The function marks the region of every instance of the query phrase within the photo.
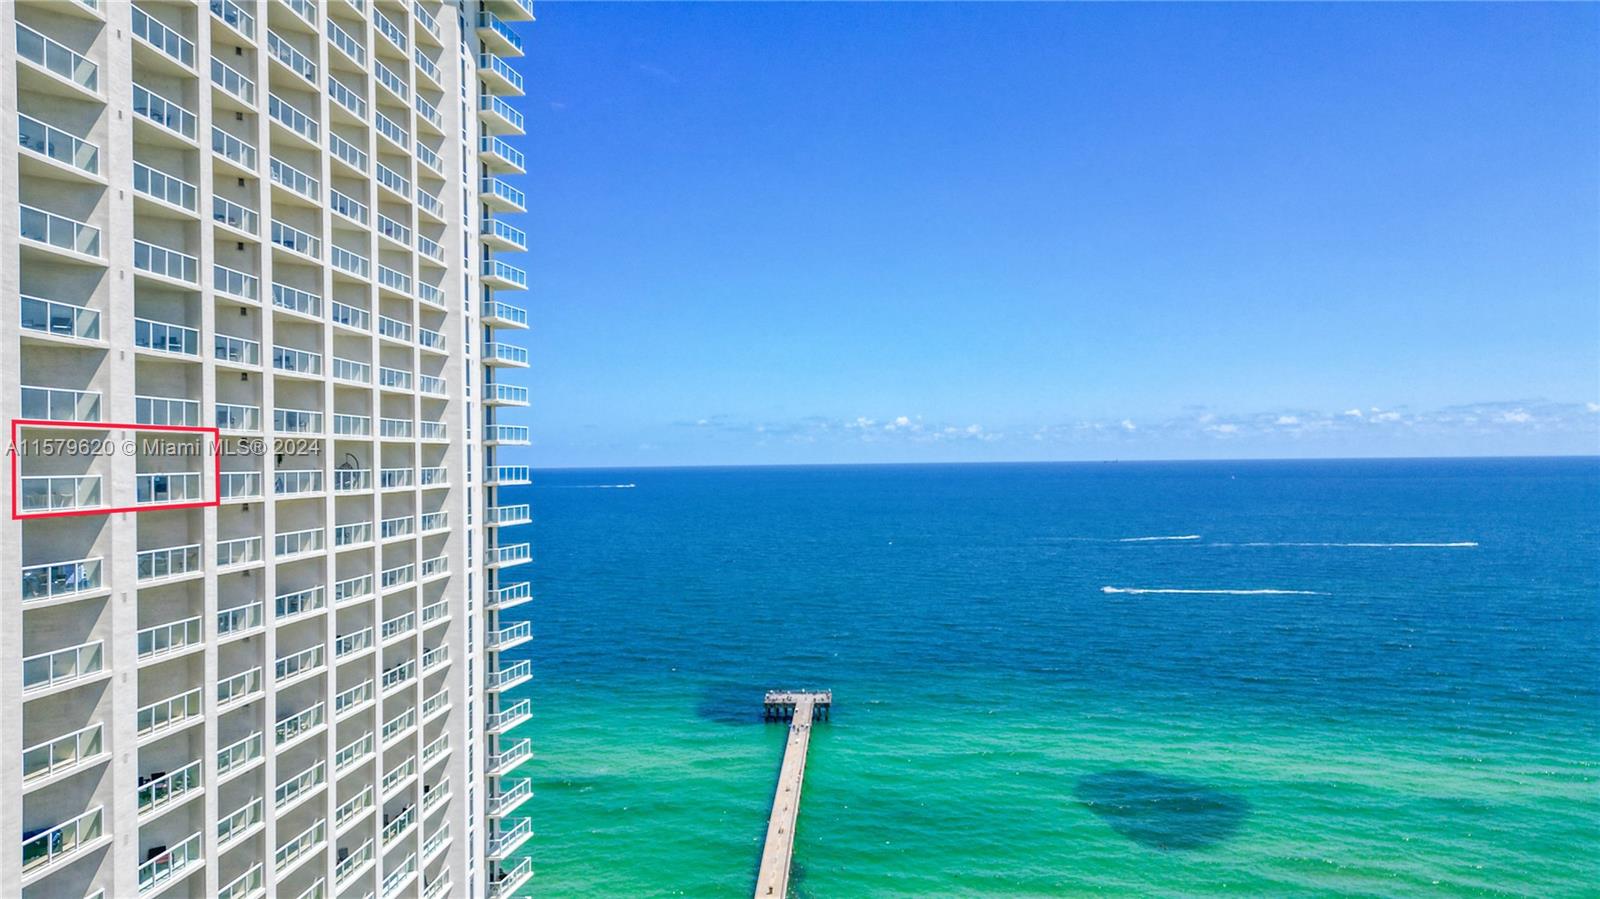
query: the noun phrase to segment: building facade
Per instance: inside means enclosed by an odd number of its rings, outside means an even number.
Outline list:
[[[501,654],[529,639],[528,626],[500,619],[531,592],[513,577],[531,551],[499,535],[529,520],[528,506],[501,504],[499,490],[529,477],[495,455],[529,436],[514,420],[528,393],[512,382],[527,352],[495,336],[527,325],[526,311],[506,296],[526,288],[526,274],[494,255],[527,248],[525,234],[505,219],[526,204],[505,176],[522,171],[522,117],[504,98],[521,93],[519,23],[532,20],[531,0],[10,0],[0,5],[0,323],[0,410],[11,433],[0,570],[10,582],[0,620],[0,758],[0,827],[19,847],[0,855],[0,881],[27,897],[508,897],[528,883],[529,781],[510,776],[531,754],[511,733],[530,713],[514,693],[531,671]]]

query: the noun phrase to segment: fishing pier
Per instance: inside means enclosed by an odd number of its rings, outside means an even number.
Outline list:
[[[768,691],[764,697],[764,718],[769,721],[788,720],[788,735],[772,806],[755,892],[756,899],[787,899],[795,836],[812,723],[818,719],[827,720],[831,711],[832,693],[828,691]]]

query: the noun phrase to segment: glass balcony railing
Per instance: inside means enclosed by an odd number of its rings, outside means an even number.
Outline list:
[[[318,611],[326,607],[326,588],[319,586],[281,594],[275,598],[275,614],[279,619],[292,617]]]
[[[275,345],[273,349],[273,366],[275,370],[315,376],[323,373],[322,356],[316,353]]]
[[[479,70],[488,70],[505,81],[513,91],[519,94],[523,92],[523,78],[510,63],[493,53],[484,52],[479,54],[478,63]]]
[[[333,246],[330,251],[330,260],[335,268],[364,279],[370,278],[370,261],[365,257],[341,247]]]
[[[373,787],[369,784],[355,796],[341,804],[335,811],[335,828],[341,828],[356,815],[373,807]],[[366,685],[370,687],[370,683]]]
[[[380,418],[380,436],[386,439],[410,439],[413,435],[413,420],[408,418]]]
[[[359,67],[366,67],[366,50],[354,37],[330,17],[326,22],[326,33],[332,45],[343,53]]]
[[[219,636],[247,631],[262,626],[264,622],[264,603],[259,600],[246,605],[218,611],[217,630]]]
[[[359,224],[367,225],[369,212],[367,206],[359,201],[331,187],[329,193],[329,204],[332,211]]]
[[[202,572],[200,543],[141,551],[137,555],[137,579],[142,581]],[[193,627],[196,640],[199,633],[199,618],[194,618]],[[144,655],[144,642],[142,637],[140,655]],[[159,641],[162,636],[158,634],[150,639]],[[160,647],[153,646],[152,652]]]
[[[288,715],[280,719],[275,726],[275,742],[280,745],[309,732],[322,724],[324,707],[323,703],[319,702],[306,710]]]
[[[247,871],[220,888],[217,895],[217,899],[242,899],[264,893],[264,868],[262,863],[257,862]],[[253,805],[259,805],[258,799]]]
[[[447,385],[445,379],[436,376],[422,375],[418,377],[418,389],[420,393],[435,396],[445,396],[447,392]]]
[[[141,864],[138,869],[138,879],[140,894],[150,892],[178,875],[189,866],[203,863],[204,859],[201,834],[197,831],[174,848],[166,851]]]
[[[102,558],[95,558],[49,563],[25,567],[21,571],[21,598],[23,602],[56,599],[100,590],[103,586],[102,575]]]
[[[259,536],[245,537],[218,541],[216,545],[217,567],[224,568],[256,562],[262,559],[263,539]]]
[[[160,504],[203,501],[202,480],[200,473],[146,473],[136,475],[136,504]]]
[[[324,547],[324,528],[318,527],[290,532],[279,533],[275,537],[275,553],[279,556],[291,556],[321,551]]]
[[[419,163],[442,176],[444,171],[442,160],[435,151],[418,141],[414,148],[416,157]]]
[[[522,290],[527,288],[527,276],[525,271],[496,259],[489,259],[483,261],[482,276],[486,279],[493,279],[511,284],[514,289]]]
[[[28,692],[72,682],[97,674],[104,670],[103,641],[98,640],[54,651],[36,654],[22,659],[23,691]]]
[[[321,297],[310,292],[275,282],[272,286],[272,299],[274,307],[314,317],[321,318]]]
[[[405,35],[401,28],[377,9],[372,9],[372,20],[377,32],[403,53],[407,51],[408,43]]]
[[[391,69],[381,61],[374,59],[373,64],[373,69],[377,82],[403,101],[409,101],[409,89],[405,78]]]
[[[419,188],[416,197],[416,203],[419,211],[427,213],[440,220],[444,220],[444,210],[442,202],[437,196]]]
[[[19,113],[19,146],[94,176],[99,173],[99,146],[25,114]]]
[[[243,8],[232,0],[209,0],[210,9],[213,14],[235,30],[247,38],[254,39],[256,32],[256,25],[254,17],[245,12]]]
[[[167,774],[148,778],[141,777],[142,784],[137,788],[137,809],[141,815],[173,804],[201,787],[202,764],[198,759],[182,768]]]
[[[323,667],[323,645],[317,644],[306,649],[275,660],[275,675],[280,681],[306,674]]]
[[[94,256],[100,256],[100,229],[78,221],[27,205],[19,204],[21,237],[64,250]]]
[[[210,73],[212,83],[247,105],[255,106],[256,88],[254,81],[221,61],[214,57],[211,61]]]
[[[103,504],[101,475],[87,476],[22,476],[19,481],[21,510],[26,513],[49,512],[96,508]]]
[[[194,140],[196,136],[197,119],[194,113],[179,104],[136,83],[133,86],[133,108],[135,113],[163,128],[190,140]]]
[[[487,197],[495,197],[505,202],[519,211],[526,210],[526,198],[523,192],[513,187],[502,178],[491,176],[486,176],[481,179],[479,191]]]
[[[442,75],[436,63],[425,54],[420,47],[414,51],[413,58],[417,70],[432,81],[437,86],[442,86]]]
[[[373,579],[371,575],[363,575],[337,582],[335,586],[335,603],[343,603],[371,596],[373,592]]]
[[[133,318],[133,346],[166,354],[193,355],[200,355],[200,332],[183,325],[169,325],[165,322],[150,322],[149,318]]]
[[[22,750],[22,770],[24,783],[70,769],[105,752],[103,724],[96,722],[78,730]]]
[[[152,244],[136,239],[134,243],[134,266],[136,270],[192,284],[198,284],[198,259],[193,256],[171,249]]]
[[[500,443],[510,443],[525,444],[530,442],[530,431],[527,426],[507,425],[491,425],[486,428],[486,440]]]
[[[501,363],[518,366],[527,366],[529,362],[528,352],[525,348],[515,345],[497,342],[490,342],[485,347],[485,358]]]
[[[221,476],[221,493],[223,498],[255,498],[262,496],[262,475],[258,472],[223,472]]]
[[[275,869],[281,874],[286,871],[292,863],[325,841],[326,822],[319,820],[293,838],[279,845],[274,856]],[[319,889],[311,899],[319,899],[321,894]]]
[[[99,838],[102,834],[102,807],[97,806],[74,818],[23,840],[21,871],[25,874],[46,868],[69,857],[83,845]]]
[[[22,386],[21,391],[21,405],[22,417],[28,419],[75,422],[97,422],[101,420],[102,396],[101,392],[29,386]]]
[[[317,82],[317,71],[316,64],[292,45],[289,41],[268,30],[267,45],[269,54],[315,86]]]
[[[370,313],[357,307],[335,301],[330,304],[330,320],[335,324],[363,331],[369,331],[371,327],[371,318]]]
[[[527,246],[527,239],[526,232],[499,219],[491,218],[483,220],[481,229],[482,233],[511,245],[513,249],[526,250]]]
[[[500,97],[490,94],[480,94],[479,110],[500,118],[516,133],[521,134],[524,129],[524,122],[523,115]]]
[[[100,339],[100,314],[97,310],[26,295],[20,297],[20,325],[25,330],[79,339],[96,340]]]
[[[428,122],[436,130],[443,131],[443,118],[437,107],[424,99],[420,94],[413,98],[413,107],[420,121]]]
[[[135,161],[133,165],[133,188],[135,192],[164,203],[184,209],[191,212],[196,212],[198,191],[195,185]]]
[[[268,109],[269,117],[283,125],[291,131],[313,143],[319,143],[320,127],[318,123],[286,101],[273,94],[269,94]]]
[[[488,30],[499,38],[506,45],[506,52],[519,56],[523,54],[523,47],[522,40],[508,23],[486,10],[480,10],[477,23],[479,30]]]
[[[259,366],[261,362],[260,344],[256,341],[217,333],[214,337],[214,356],[218,361],[242,365]]]
[[[259,212],[219,196],[213,195],[213,220],[253,234],[259,234]]]
[[[410,228],[399,222],[380,213],[377,219],[377,230],[380,235],[403,245],[410,247],[412,233]]]
[[[137,5],[133,5],[131,11],[131,30],[135,37],[140,38],[158,51],[187,68],[194,68],[195,46],[193,42],[158,20],[150,16]]]
[[[213,126],[212,135],[212,146],[213,152],[251,171],[256,170],[259,156],[255,146],[229,134],[218,127]]]
[[[491,135],[480,136],[480,154],[494,156],[504,160],[505,164],[518,171],[525,171],[525,157],[523,153],[510,145],[507,141],[500,137]]]
[[[199,425],[200,417],[199,402],[182,398],[136,396],[136,422],[140,424],[154,425],[195,427]]]
[[[365,173],[368,167],[368,158],[367,154],[348,141],[331,132],[329,132],[329,143],[330,149],[335,156],[360,172]]]
[[[217,687],[218,707],[222,708],[260,692],[262,688],[262,670],[259,666],[218,681]]]
[[[354,383],[371,383],[371,366],[366,363],[339,357],[334,357],[331,372],[334,379]]]
[[[406,342],[411,341],[411,328],[409,324],[380,314],[378,331],[380,336]]]
[[[327,94],[332,101],[359,119],[365,120],[367,116],[367,105],[365,99],[330,73],[327,77]]]
[[[333,418],[334,434],[342,436],[370,436],[372,431],[370,416],[336,413]]]
[[[280,495],[294,495],[321,491],[323,487],[323,473],[321,469],[288,469],[277,471],[274,475],[274,493]]]
[[[414,469],[406,467],[381,468],[380,475],[380,488],[385,489],[393,489],[409,487],[414,484]]]
[[[396,122],[381,112],[377,112],[374,118],[375,126],[379,134],[391,141],[397,146],[404,150],[409,148],[410,140],[408,132]]]
[[[342,547],[353,546],[367,543],[372,540],[372,523],[364,521],[338,525],[334,526],[334,547]]]
[[[218,751],[218,777],[263,757],[263,737],[260,732],[256,732],[223,748]]]
[[[166,730],[198,717],[202,714],[202,705],[201,690],[197,687],[185,693],[144,706],[138,710],[136,718],[136,731],[141,736]]]
[[[273,157],[269,162],[269,174],[273,183],[277,184],[302,197],[313,202],[320,202],[320,181],[295,167]],[[277,230],[280,226],[275,222],[274,234],[275,243]],[[297,229],[287,229],[293,231]]]
[[[16,26],[16,49],[19,57],[42,67],[65,79],[90,91],[98,92],[98,66],[81,55],[71,50],[64,45],[19,22]]]
[[[219,264],[213,264],[213,288],[216,292],[251,302],[259,302],[259,279],[255,276],[228,268]]]
[[[397,172],[381,163],[375,163],[376,176],[379,184],[406,198],[411,198],[411,186],[409,181]]]

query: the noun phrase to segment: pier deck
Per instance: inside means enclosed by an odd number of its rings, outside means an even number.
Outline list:
[[[756,899],[787,899],[796,828],[812,724],[818,715],[827,716],[831,710],[832,691],[772,691],[765,695],[764,706],[767,719],[789,718],[787,740],[769,821],[755,892]]]

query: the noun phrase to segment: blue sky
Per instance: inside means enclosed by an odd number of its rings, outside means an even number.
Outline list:
[[[526,34],[528,193],[530,347],[534,442],[526,461],[551,466],[1572,453],[1600,451],[1600,6],[1426,5],[597,4],[544,2]]]

